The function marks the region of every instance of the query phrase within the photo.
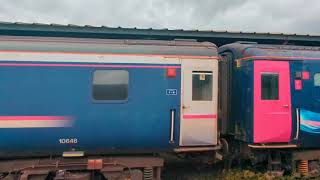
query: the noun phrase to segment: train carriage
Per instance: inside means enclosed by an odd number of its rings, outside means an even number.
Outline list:
[[[319,95],[320,49],[317,47],[307,47],[284,45],[261,45],[249,42],[239,42],[220,47],[219,52],[222,57],[220,69],[221,76],[226,77],[225,81],[220,82],[221,93],[220,95],[221,103],[220,107],[221,133],[232,137],[239,142],[250,148],[251,153],[257,149],[268,151],[263,151],[262,155],[270,154],[270,152],[289,154],[291,159],[296,160],[311,160],[319,158],[319,150],[320,145],[319,141],[320,113]],[[269,158],[271,164],[272,166],[272,158]]]
[[[103,164],[90,166],[103,170],[107,161],[101,154],[132,154],[170,152],[190,152],[202,150],[218,149],[217,119],[217,102],[218,68],[217,47],[211,43],[180,40],[171,41],[109,40],[66,38],[12,37],[4,36],[0,38],[0,108],[0,158],[52,156],[61,156],[68,157],[81,156],[79,164],[84,163],[83,159],[94,154]],[[14,170],[7,167],[0,160],[1,172],[10,172]],[[144,159],[146,166],[162,166],[162,161],[155,165],[150,164]],[[27,164],[36,168],[37,164],[28,161]],[[20,161],[15,169],[24,167]],[[87,167],[85,162],[81,167]],[[60,167],[67,170],[67,166]],[[122,161],[126,166],[126,160]]]

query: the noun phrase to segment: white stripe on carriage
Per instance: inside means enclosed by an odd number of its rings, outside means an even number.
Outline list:
[[[0,123],[0,129],[3,128],[50,128],[67,127],[72,127],[73,123],[72,121],[68,120],[1,120]]]
[[[115,55],[108,55],[86,54],[62,54],[56,53],[58,54],[52,53],[35,53],[13,52],[0,52],[0,61],[21,61],[25,62],[29,61],[42,62],[58,62],[65,63],[69,62],[84,63],[125,63],[148,64],[181,64],[181,59],[173,57],[168,58],[159,56],[150,56],[146,55],[144,56],[140,55],[135,56],[131,55],[123,55],[119,56]]]

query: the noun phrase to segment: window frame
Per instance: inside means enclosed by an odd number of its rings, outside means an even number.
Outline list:
[[[261,80],[260,85],[260,94],[261,92],[260,99],[262,101],[279,101],[280,99],[280,73],[278,72],[261,72],[260,77]],[[263,83],[262,78],[263,80],[263,75],[277,75],[277,83],[278,81],[277,88],[277,99],[263,99]]]
[[[213,102],[214,97],[213,90],[214,86],[213,88],[214,85],[213,84],[213,77],[214,79],[213,71],[192,71],[191,74],[191,101],[196,102]],[[194,93],[193,88],[194,83],[193,85],[193,75],[200,75],[202,74],[207,75],[211,75],[211,99],[209,100],[194,100],[193,97]]]
[[[120,69],[116,68],[118,69],[93,69],[91,72],[90,85],[90,89],[89,94],[90,98],[93,103],[102,104],[123,104],[128,102],[130,97],[130,88],[131,90],[130,83],[130,71],[127,69]],[[126,71],[128,74],[128,87],[127,92],[128,90],[127,97],[127,98],[123,100],[99,100],[95,99],[93,95],[94,89],[94,75],[96,71],[102,71],[100,70],[111,71]]]
[[[313,86],[317,88],[320,88],[320,84],[318,85],[315,84],[315,76],[318,75],[320,76],[320,72],[315,72],[317,73],[314,73],[312,80],[313,78]]]

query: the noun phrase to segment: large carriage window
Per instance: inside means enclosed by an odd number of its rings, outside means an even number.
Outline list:
[[[264,100],[278,100],[279,98],[279,74],[277,73],[262,73],[261,78],[261,99]]]
[[[212,72],[208,71],[193,71],[192,74],[192,100],[195,101],[212,101]]]
[[[96,100],[126,100],[128,97],[128,82],[129,76],[127,71],[123,70],[97,70],[94,72],[93,83],[93,98]]]
[[[320,73],[316,73],[314,76],[314,86],[320,86]]]

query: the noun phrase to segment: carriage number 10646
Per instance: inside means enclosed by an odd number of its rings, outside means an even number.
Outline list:
[[[62,138],[64,139],[59,139],[59,143],[62,144],[74,144],[78,143],[78,142],[77,138]]]

